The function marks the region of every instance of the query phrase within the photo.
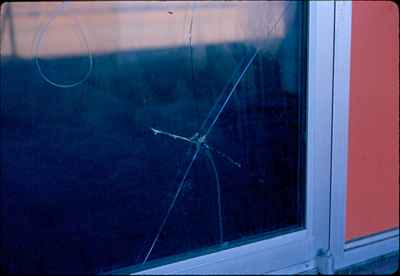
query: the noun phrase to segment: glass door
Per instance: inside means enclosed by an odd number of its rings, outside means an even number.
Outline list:
[[[6,271],[28,273],[255,273],[266,272],[313,260],[318,249],[328,246],[329,214],[332,41],[333,34],[332,5],[286,1],[204,1],[136,2],[96,2],[6,3],[1,6],[2,35],[1,48],[1,170],[4,248],[7,254],[1,258]]]

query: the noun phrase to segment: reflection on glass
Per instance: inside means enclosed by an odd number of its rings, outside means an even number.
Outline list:
[[[304,3],[276,1],[238,1],[226,2],[175,1],[171,2],[144,2],[6,3],[1,6],[1,21],[4,28],[1,39],[1,169],[3,224],[2,237],[7,254],[1,257],[2,264],[8,272],[35,273],[89,273],[107,271],[130,265],[138,269],[179,258],[184,258],[299,229],[304,226],[304,161],[306,53],[306,8]]]

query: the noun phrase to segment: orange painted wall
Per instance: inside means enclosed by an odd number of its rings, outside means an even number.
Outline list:
[[[352,239],[394,228],[399,227],[399,24],[399,9],[394,2],[384,1],[354,1],[352,15],[351,77],[350,90],[350,114],[347,207],[346,228],[346,240]]]

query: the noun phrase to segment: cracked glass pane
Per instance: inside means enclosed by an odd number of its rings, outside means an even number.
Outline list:
[[[0,140],[1,176],[2,237],[5,254],[0,257],[2,266],[10,273],[97,273],[129,266],[138,269],[219,250],[301,229],[305,222],[305,161],[307,50],[307,8],[305,3],[294,1],[187,1],[138,2],[98,2],[4,3],[1,7],[1,60],[0,73],[1,135]]]

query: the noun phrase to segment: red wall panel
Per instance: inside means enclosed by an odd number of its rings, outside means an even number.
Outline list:
[[[384,1],[353,1],[352,22],[351,75],[350,92],[350,114],[348,180],[346,231],[346,241],[356,238],[394,228],[399,226],[399,24],[399,14],[398,7],[394,2]]]

